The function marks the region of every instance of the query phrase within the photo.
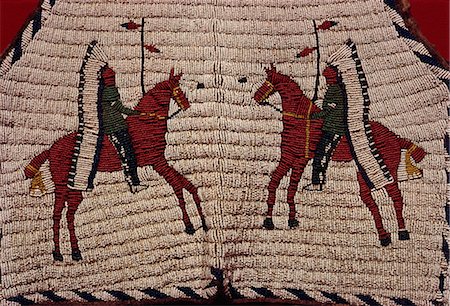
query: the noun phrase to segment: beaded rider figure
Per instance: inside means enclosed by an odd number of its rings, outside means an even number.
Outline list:
[[[346,117],[346,93],[345,88],[337,68],[330,65],[324,70],[323,75],[326,79],[327,89],[323,102],[322,111],[311,115],[310,119],[323,119],[323,124],[322,129],[323,133],[316,149],[312,165],[312,183],[306,186],[305,189],[311,191],[322,191],[326,178],[326,173],[329,162],[335,149],[341,139],[348,131]]]
[[[131,193],[136,193],[147,188],[149,186],[141,184],[137,171],[137,161],[128,130],[123,114],[128,116],[133,115],[146,115],[139,111],[128,108],[122,104],[118,90],[115,83],[115,71],[106,65],[101,71],[100,90],[99,95],[101,104],[99,110],[99,117],[101,117],[102,127],[103,134],[107,135],[109,139],[114,146],[120,158],[126,180],[130,187]],[[92,179],[87,190],[93,190]]]

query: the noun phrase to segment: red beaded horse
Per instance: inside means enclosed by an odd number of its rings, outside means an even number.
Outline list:
[[[174,76],[172,68],[169,79],[159,83],[146,93],[135,108],[142,113],[146,113],[146,116],[129,116],[126,120],[139,167],[150,165],[171,185],[178,199],[182,214],[186,233],[194,234],[195,230],[186,211],[186,203],[183,196],[183,188],[191,193],[201,219],[203,230],[208,230],[202,210],[197,188],[182,175],[169,165],[164,155],[166,144],[167,123],[170,100],[173,98],[181,109],[185,110],[191,106],[184,93],[178,85],[182,74]],[[38,170],[48,158],[50,165],[50,170],[55,187],[55,199],[53,217],[54,222],[53,229],[53,237],[55,249],[53,255],[56,260],[62,260],[59,244],[60,221],[63,209],[67,201],[67,217],[73,260],[80,260],[81,258],[74,227],[74,215],[83,198],[81,191],[69,189],[67,185],[70,166],[76,139],[76,131],[59,139],[47,150],[35,157],[25,169],[26,178],[40,178],[41,176]],[[98,170],[104,172],[122,171],[122,167],[116,150],[107,137],[105,137],[100,155]],[[42,182],[37,184],[42,186]]]
[[[282,178],[292,169],[287,196],[287,201],[290,209],[288,225],[292,228],[298,226],[294,198],[297,191],[299,182],[305,167],[310,159],[314,158],[314,152],[322,134],[322,119],[310,120],[310,114],[321,111],[312,101],[305,96],[296,82],[289,77],[280,73],[272,65],[272,69],[266,69],[267,79],[254,95],[254,99],[260,104],[264,104],[266,99],[277,91],[280,95],[282,100],[283,120],[283,130],[281,134],[281,160],[272,174],[268,189],[269,193],[267,201],[268,208],[267,217],[264,222],[264,228],[273,229],[272,213],[276,198],[276,191]],[[401,159],[401,150],[406,149],[415,162],[420,162],[426,155],[425,151],[411,142],[396,135],[380,123],[373,121],[370,122],[376,147],[395,181],[384,187],[393,201],[397,219],[400,240],[409,240],[409,233],[405,227],[405,222],[403,216],[403,200],[398,184],[397,170]],[[372,195],[370,189],[359,170],[357,170],[357,178],[360,188],[360,196],[373,216],[381,245],[386,246],[391,243],[391,236],[384,228],[379,209]],[[345,136],[334,152],[333,161],[350,161],[354,159]],[[408,160],[409,174],[419,170]]]

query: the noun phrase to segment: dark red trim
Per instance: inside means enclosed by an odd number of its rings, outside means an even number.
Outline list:
[[[425,45],[425,46],[432,56],[442,65],[447,69],[449,69],[449,63],[447,59],[442,55],[437,50],[435,45],[430,42],[421,31],[417,22],[413,15],[412,17],[410,0],[397,0],[397,10],[404,20],[406,25],[411,33],[416,37],[418,41]],[[446,29],[436,29],[445,40],[448,45],[448,28]],[[434,4],[430,3],[429,5],[431,6]],[[431,20],[430,23],[434,23]]]
[[[5,43],[2,39],[2,45],[0,50],[1,54],[0,59],[0,64],[7,55],[11,51],[21,38],[22,34],[28,25],[35,17],[38,11],[41,7],[44,0],[35,0],[34,8],[32,12],[27,14],[27,17],[17,33],[14,37],[11,43],[5,46]],[[17,19],[17,15],[10,16],[6,16],[6,13],[3,13],[1,8],[3,8],[8,4],[4,3],[0,3],[1,18],[9,20]],[[12,31],[6,26],[7,22],[2,21],[1,24],[2,25],[1,30],[1,34]],[[26,2],[26,7],[24,3],[25,8],[21,11],[31,9],[32,5],[31,0]],[[20,2],[22,1],[17,1]]]

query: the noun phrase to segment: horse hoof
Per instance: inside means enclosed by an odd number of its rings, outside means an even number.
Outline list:
[[[78,250],[73,250],[72,253],[72,258],[74,261],[78,261],[82,260],[82,256],[80,251]]]
[[[207,232],[209,229],[207,225],[206,226],[206,221],[204,220],[202,220],[202,227],[205,232]]]
[[[263,226],[265,229],[272,230],[275,228],[274,225],[272,218],[267,217],[264,221],[263,224]]]
[[[398,233],[399,240],[410,240],[410,235],[408,231],[409,230],[400,230]]]
[[[61,253],[56,251],[53,251],[52,253],[54,261],[61,261],[61,262],[63,261],[63,257]]]
[[[190,235],[193,235],[195,233],[195,229],[192,224],[188,224],[190,225],[186,225],[185,232]]]
[[[289,219],[288,221],[288,225],[290,229],[295,228],[299,226],[299,221],[295,219]]]
[[[383,247],[390,245],[392,241],[391,238],[390,234],[389,233],[386,237],[382,238],[380,238],[380,242],[381,246],[385,246]]]

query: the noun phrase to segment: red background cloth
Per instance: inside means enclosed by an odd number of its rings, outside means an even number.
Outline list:
[[[411,6],[411,11],[412,15],[417,22],[419,28],[426,38],[434,45],[436,50],[449,62],[449,0],[410,0]]]
[[[449,0],[410,0],[411,6],[411,11],[425,37],[432,43],[443,57],[448,61],[449,59]],[[28,17],[32,15],[34,11],[37,7],[40,1],[38,0],[0,0],[0,52],[3,53],[8,46],[14,39],[17,33],[25,23]]]

